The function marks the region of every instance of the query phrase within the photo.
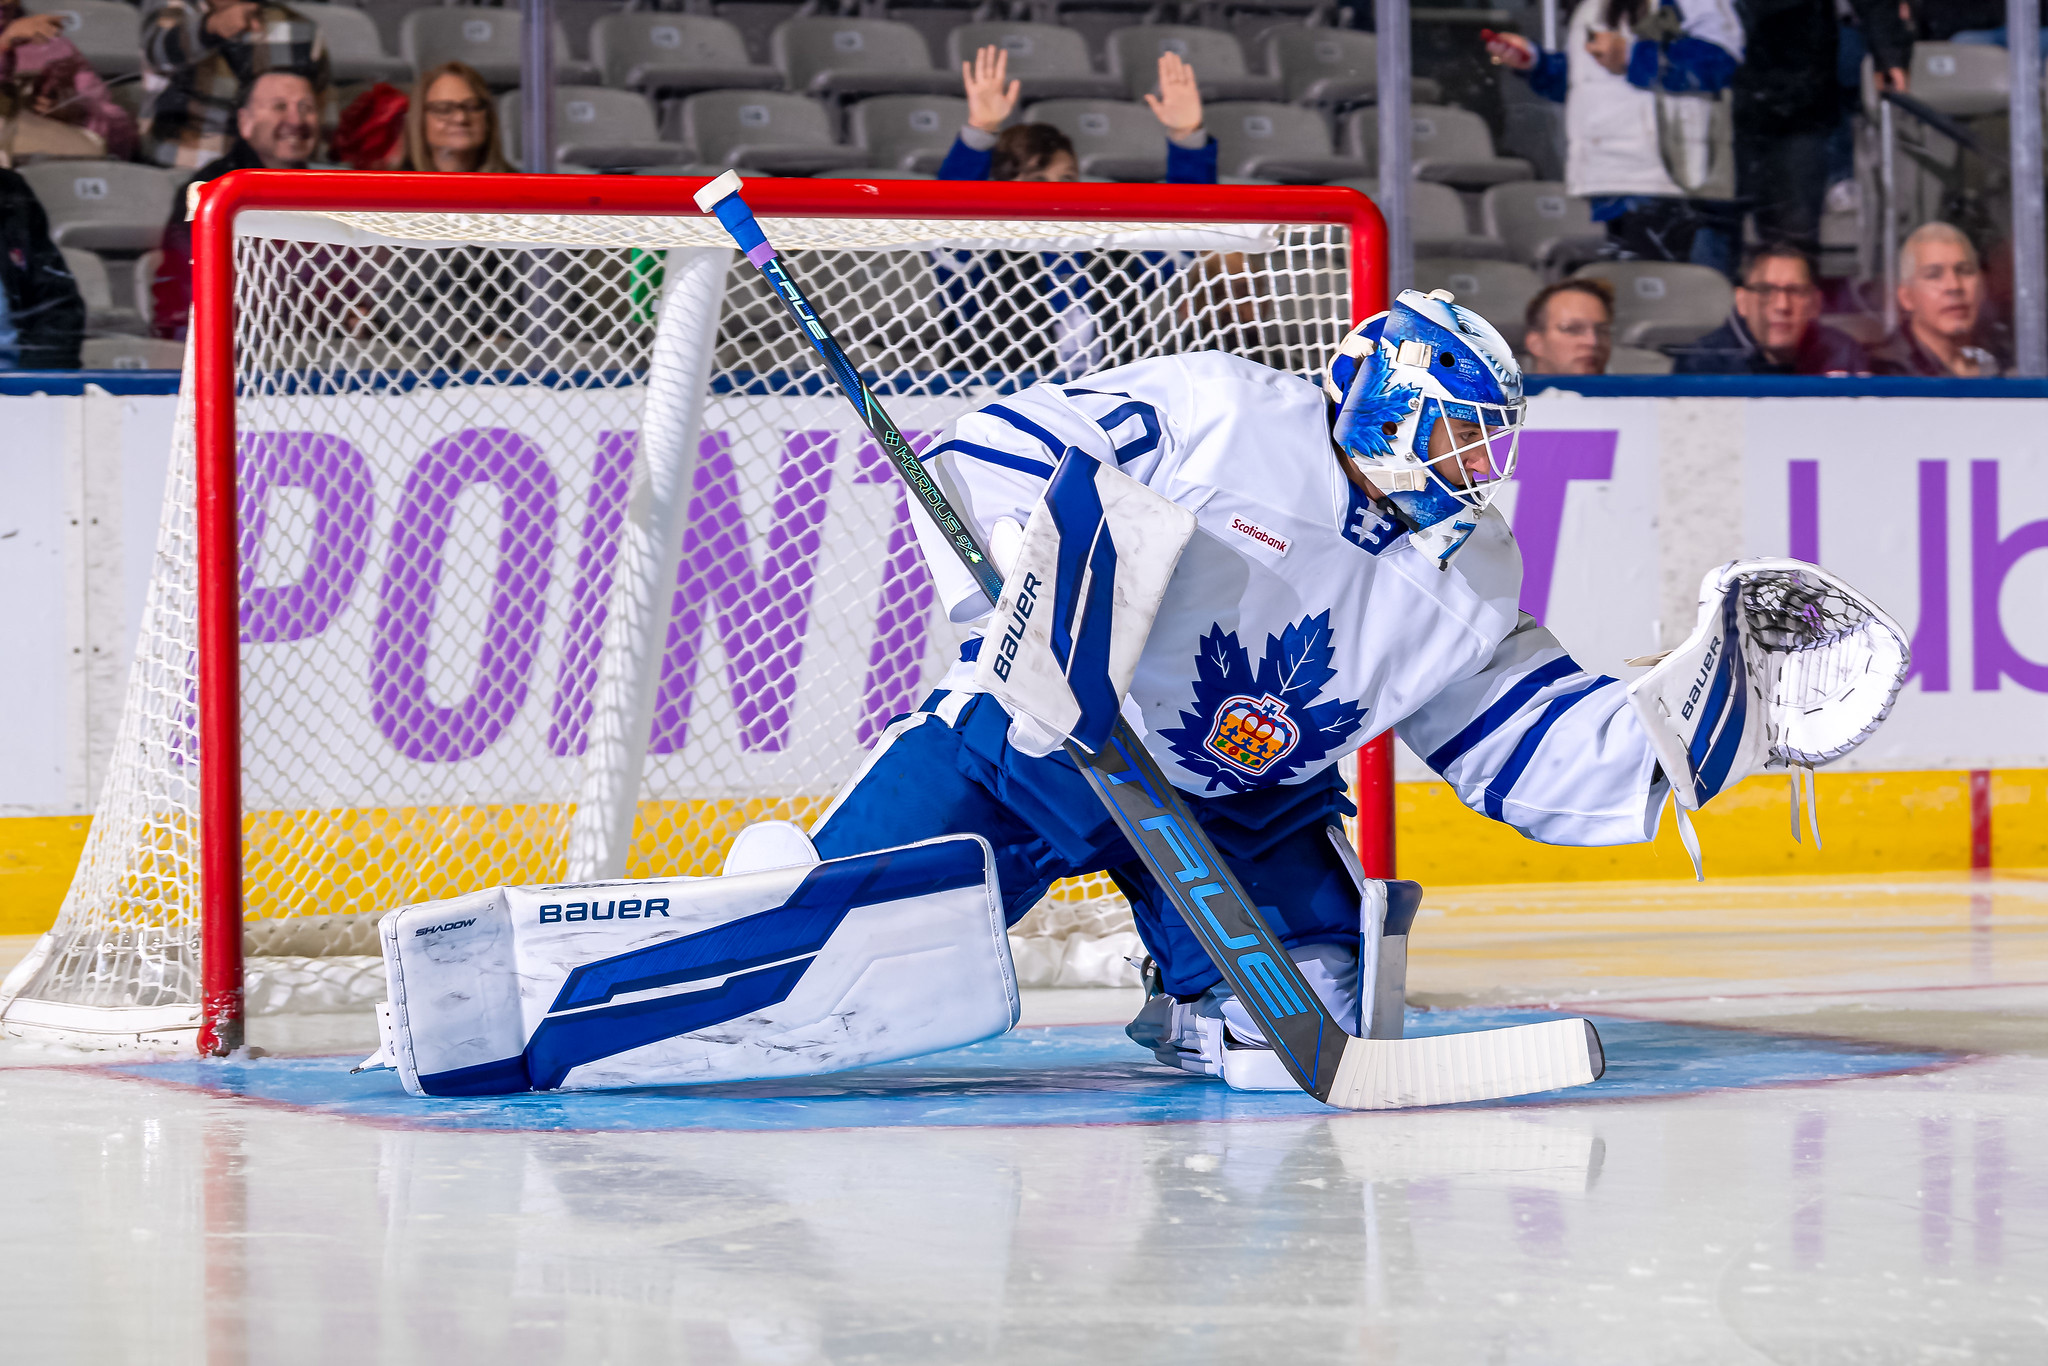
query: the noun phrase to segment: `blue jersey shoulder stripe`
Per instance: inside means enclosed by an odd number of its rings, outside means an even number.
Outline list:
[[[925,452],[920,460],[928,461],[944,452],[956,452],[990,463],[1017,470],[1041,479],[1050,479],[1055,469],[1054,464],[1033,460],[1027,457],[966,441],[956,439],[941,444]]]
[[[1451,764],[1509,721],[1542,689],[1570,674],[1582,671],[1580,666],[1567,655],[1562,655],[1525,675],[1497,701],[1450,740],[1429,755],[1426,761],[1440,776]]]
[[[977,414],[995,418],[1041,442],[1055,463],[1064,453],[1068,445],[1044,427],[1010,408],[1000,404],[989,404],[978,410]]]
[[[1566,711],[1592,693],[1619,680],[1603,675],[1584,687],[1552,699],[1538,719],[1521,738],[1507,761],[1488,784],[1484,794],[1484,813],[1494,820],[1503,820],[1504,801],[1535,754],[1548,731]]]

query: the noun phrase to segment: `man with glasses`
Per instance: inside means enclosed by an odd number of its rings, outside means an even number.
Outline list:
[[[1598,375],[1606,372],[1612,350],[1614,292],[1608,281],[1592,278],[1573,278],[1550,284],[1533,297],[1525,313],[1524,372],[1554,375]]]
[[[1871,367],[1864,349],[1848,334],[1819,322],[1822,298],[1811,259],[1793,245],[1778,242],[1755,249],[1745,261],[1730,316],[1724,324],[1679,354],[1674,374],[1849,375],[1868,374]]]

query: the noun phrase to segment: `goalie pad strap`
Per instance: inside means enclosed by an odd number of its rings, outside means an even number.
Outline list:
[[[1074,447],[1068,449],[1029,519],[977,661],[975,687],[994,695],[1011,715],[1037,722],[1045,732],[1072,740],[1091,753],[1107,744],[1172,573],[1197,524],[1194,515],[1142,484]]]

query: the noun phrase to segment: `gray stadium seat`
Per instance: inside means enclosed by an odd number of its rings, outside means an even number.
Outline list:
[[[781,173],[804,174],[839,168],[865,166],[867,153],[835,144],[824,107],[815,101],[785,93],[714,91],[688,97],[679,102],[676,117],[681,141],[693,151],[693,161],[724,167],[757,168]]]
[[[63,19],[64,35],[77,47],[88,65],[102,76],[130,75],[140,71],[139,13],[134,6],[111,0],[30,0],[24,7],[28,14],[57,14]]]
[[[132,304],[116,304],[106,265],[95,252],[66,247],[61,252],[87,308],[87,330],[92,336],[141,331],[142,320]]]
[[[139,252],[158,247],[172,204],[174,189],[188,177],[156,166],[110,161],[53,161],[23,166],[19,172],[28,182],[49,217],[52,237],[58,246],[92,251]]]
[[[1281,79],[1287,101],[1321,107],[1337,107],[1373,101],[1377,92],[1377,48],[1375,35],[1348,29],[1289,24],[1267,28],[1259,37],[1260,54],[1268,74]],[[1433,79],[1411,75],[1411,102],[1432,105],[1441,101],[1441,86]]]
[[[1479,190],[1499,182],[1534,179],[1533,169],[1525,159],[1495,157],[1490,133],[1479,115],[1450,106],[1416,104],[1411,111],[1411,145],[1415,178],[1450,184],[1463,189]],[[1349,151],[1377,167],[1378,125],[1376,107],[1357,110],[1346,121]]]
[[[521,82],[521,44],[523,20],[518,10],[438,6],[413,10],[401,22],[401,52],[416,76],[446,61],[460,61],[472,66],[493,89],[509,88]],[[566,84],[593,84],[597,78],[596,67],[570,57],[566,36],[557,29],[554,46],[557,81]]]
[[[1481,197],[1482,221],[1488,234],[1509,246],[1513,258],[1551,272],[1595,259],[1606,240],[1605,229],[1592,219],[1590,202],[1569,195],[1561,182],[1517,180],[1488,188]]]
[[[1316,28],[1288,25],[1267,32],[1264,42],[1264,55],[1268,73],[1282,80],[1285,98],[1301,104],[1339,105],[1369,101],[1377,95],[1376,36],[1350,29]]]
[[[618,170],[654,166],[676,167],[689,159],[682,145],[661,140],[648,99],[633,91],[591,86],[558,87],[554,95],[555,160],[570,167]],[[522,164],[520,91],[515,89],[499,96],[498,116],[507,158],[516,165]]]
[[[1634,261],[1610,261],[1591,264],[1574,271],[1574,277],[1604,278],[1615,290],[1615,341],[1631,346],[1654,348],[1687,344],[1724,323],[1733,303],[1733,289],[1725,276],[1710,267],[1685,263]]]
[[[1234,35],[1211,29],[1169,25],[1140,25],[1123,27],[1109,34],[1106,46],[1111,74],[1120,77],[1133,100],[1157,91],[1157,63],[1163,52],[1175,52],[1194,69],[1200,93],[1205,101],[1281,99],[1281,84],[1275,77],[1251,74],[1247,69],[1241,47]]]
[[[1494,237],[1470,232],[1462,197],[1450,187],[1429,182],[1411,182],[1408,195],[1408,216],[1414,255],[1424,257],[1515,260],[1519,259],[1508,245]],[[1380,204],[1378,182],[1369,178],[1332,182],[1358,190]]]
[[[85,339],[81,348],[81,368],[87,370],[139,371],[144,370],[177,370],[183,367],[184,342],[132,336]]]
[[[1674,367],[1673,358],[1660,352],[1635,346],[1614,345],[1605,373],[1611,375],[1669,375]]]
[[[591,31],[591,55],[608,86],[640,90],[649,94],[678,96],[716,89],[780,89],[783,79],[775,67],[750,64],[741,32],[726,20],[700,15],[634,12],[609,15],[596,21]]]
[[[1910,70],[1910,95],[1939,111],[1962,119],[2008,113],[2010,102],[2009,60],[2004,47],[1943,42],[1922,42],[1913,46]]]
[[[326,43],[332,79],[340,84],[385,81],[407,84],[413,75],[409,62],[385,53],[375,22],[366,12],[351,5],[301,2],[290,6],[317,25]]]
[[[1332,151],[1328,124],[1322,112],[1287,104],[1248,101],[1205,104],[1205,125],[1218,144],[1219,173],[1232,176],[1255,177],[1290,184],[1319,184],[1333,180],[1364,176],[1367,166],[1356,158],[1336,156]]]
[[[897,180],[936,180],[936,176],[932,172],[883,167],[879,168],[841,168],[816,172],[812,178],[829,179]]]
[[[876,97],[853,104],[847,112],[851,143],[866,151],[873,166],[936,173],[969,113],[966,99],[952,96],[897,95]]]
[[[1037,103],[1024,112],[1025,121],[1049,123],[1060,129],[1073,142],[1083,176],[1128,181],[1155,181],[1165,175],[1166,135],[1146,106],[1122,101],[1084,100],[1060,100]]]
[[[1085,41],[1077,31],[1059,25],[1023,22],[985,22],[960,25],[947,36],[946,50],[949,71],[956,71],[982,47],[994,45],[1008,52],[1007,73],[1021,85],[1021,100],[1027,103],[1051,99],[1122,99],[1126,93],[1123,80],[1093,71]]]
[[[1446,289],[1455,294],[1457,302],[1484,315],[1518,351],[1525,331],[1524,312],[1529,302],[1542,287],[1542,281],[1532,269],[1514,262],[1417,257],[1414,264],[1415,287],[1422,290]]]
[[[783,72],[789,90],[810,94],[849,97],[878,94],[951,94],[960,91],[959,73],[935,71],[923,35],[909,25],[886,20],[817,17],[792,19],[777,27],[771,39],[771,61]]]

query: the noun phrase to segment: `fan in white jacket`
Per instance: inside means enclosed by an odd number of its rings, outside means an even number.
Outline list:
[[[1714,178],[1715,160],[1731,156],[1729,147],[1714,145],[1714,100],[1727,88],[1744,56],[1744,34],[1731,0],[1581,0],[1570,14],[1561,51],[1546,52],[1519,35],[1493,34],[1488,49],[1499,62],[1524,73],[1537,94],[1564,103],[1567,135],[1566,183],[1570,194],[1592,200],[1595,220],[1605,222],[1612,254],[1624,259],[1692,260],[1726,269],[1734,251],[1733,216],[1703,204],[1698,197]]]

